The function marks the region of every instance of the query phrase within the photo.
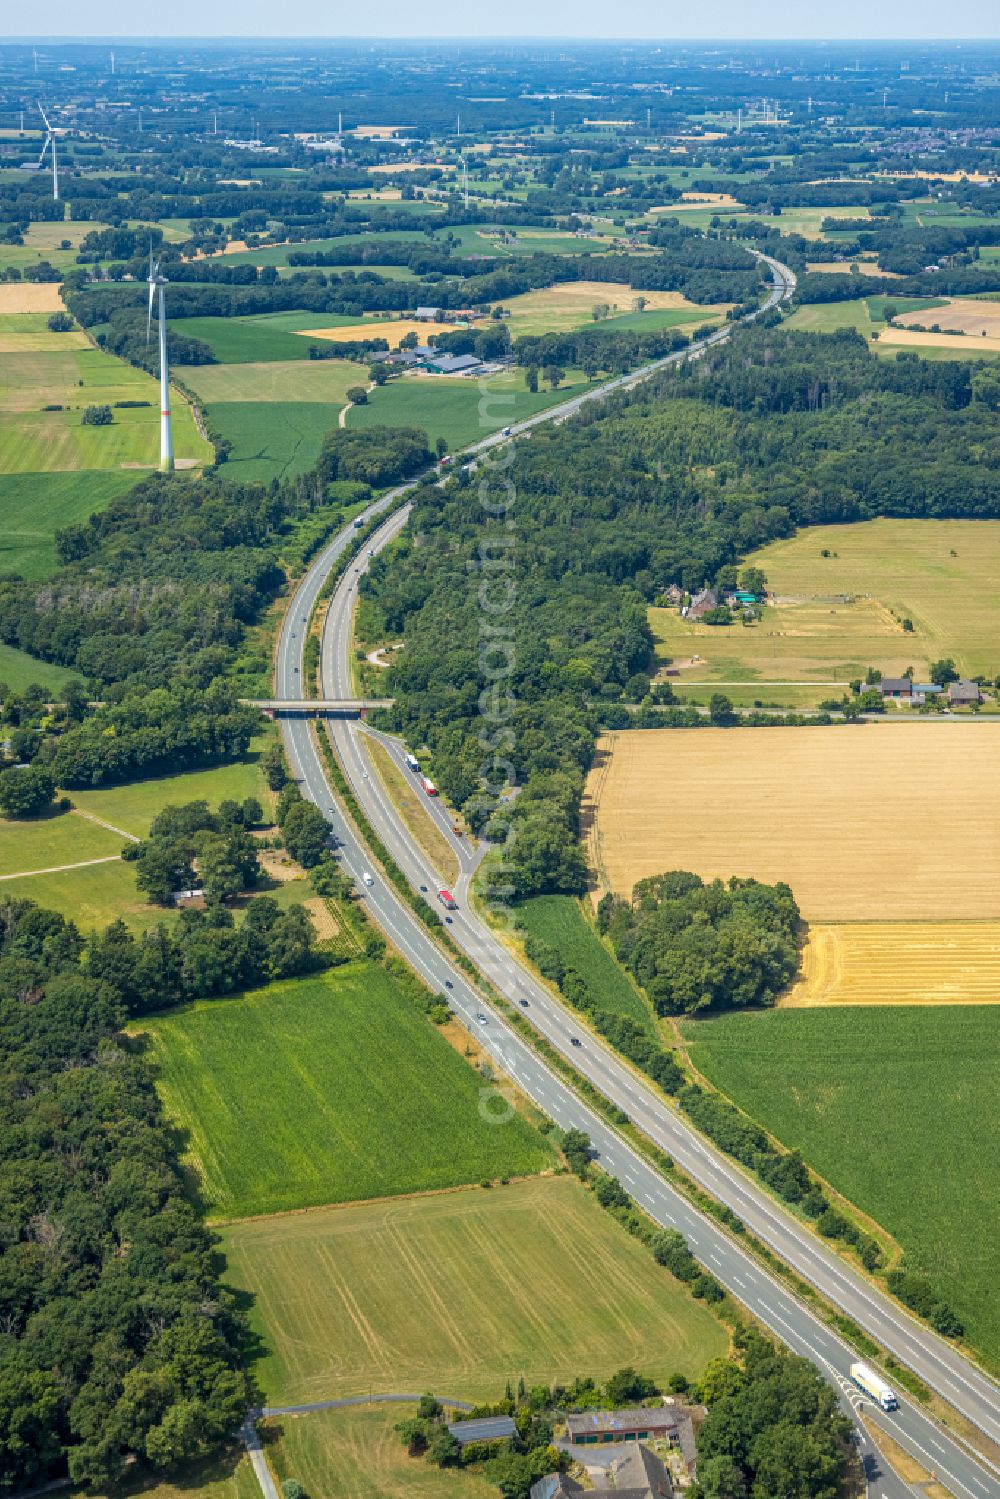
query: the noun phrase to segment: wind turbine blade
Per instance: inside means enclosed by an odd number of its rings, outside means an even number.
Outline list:
[[[42,166],[43,161],[51,140],[51,136],[46,136],[37,164],[38,169]]]
[[[37,101],[37,106],[45,124],[47,130],[51,136],[52,128],[43,108],[40,101]]]

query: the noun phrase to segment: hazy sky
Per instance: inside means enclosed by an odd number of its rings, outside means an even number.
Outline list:
[[[344,0],[298,0],[294,7],[274,4],[274,0],[172,0],[169,5],[139,7],[131,0],[46,0],[45,6],[6,6],[0,33],[9,37],[142,35],[173,36],[372,36],[374,22],[381,37],[565,37],[778,39],[783,38],[915,39],[920,38],[995,38],[1000,36],[1000,0],[837,0],[832,4],[762,4],[760,0],[683,0],[504,0],[488,4],[459,0],[379,0],[377,6],[351,4]]]

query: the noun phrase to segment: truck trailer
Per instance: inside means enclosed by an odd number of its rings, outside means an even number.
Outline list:
[[[409,770],[413,772],[418,772],[420,768],[417,758],[411,753],[406,753],[405,758],[405,762]]]
[[[431,780],[424,776],[420,776],[420,783],[425,794],[431,797],[436,797],[438,794],[437,788]]]
[[[889,1411],[898,1409],[898,1401],[894,1392],[880,1376],[863,1363],[857,1361],[851,1365],[850,1373],[853,1383],[884,1410]]]

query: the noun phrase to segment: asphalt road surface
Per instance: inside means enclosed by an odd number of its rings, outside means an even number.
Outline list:
[[[795,1351],[811,1359],[840,1390],[844,1408],[854,1414],[860,1397],[847,1378],[854,1355],[838,1337],[741,1249],[738,1240],[691,1206],[600,1117],[592,1112],[482,998],[385,880],[338,809],[307,721],[286,718],[281,724],[294,775],[331,820],[344,870],[354,878],[374,920],[432,989],[447,993],[448,1003],[483,1043],[501,1070],[562,1127],[579,1126],[591,1137],[599,1160],[657,1222],[682,1231],[698,1260]],[[802,1227],[735,1165],[700,1138],[672,1107],[556,1001],[466,909],[463,897],[470,871],[465,867],[455,892],[461,899],[448,930],[479,968],[524,1014],[592,1083],[780,1255],[988,1435],[1000,1442],[1000,1393],[992,1382],[950,1346],[904,1313]],[[960,1499],[1000,1499],[1000,1475],[904,1396],[899,1411],[878,1416],[888,1433]],[[432,901],[439,879],[389,801],[367,758],[363,730],[355,720],[330,720],[329,732],[353,790],[379,835],[416,890],[425,885]],[[329,542],[313,563],[290,604],[278,646],[276,696],[300,696],[305,625],[329,571],[356,534],[350,527]],[[350,565],[331,598],[324,629],[322,663],[324,697],[349,697],[350,622],[364,558]],[[366,547],[377,553],[406,523],[405,485],[377,500],[366,515],[391,514]],[[858,1422],[859,1445],[870,1461],[873,1491],[897,1499],[906,1488],[876,1457]],[[605,387],[531,419],[524,427],[565,417]],[[482,1108],[502,1126],[507,1107],[500,1091],[486,1089]],[[789,295],[795,280],[777,268],[774,300]],[[612,382],[611,387],[636,383],[639,372]],[[479,450],[504,440],[495,435],[476,446]]]

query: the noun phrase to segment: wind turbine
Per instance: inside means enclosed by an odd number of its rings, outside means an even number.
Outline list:
[[[38,108],[46,128],[46,136],[37,166],[41,167],[47,149],[51,145],[53,183],[53,198],[55,202],[59,200],[57,153],[56,137],[43,108],[38,100]]]
[[[173,472],[174,464],[169,396],[169,379],[164,301],[164,287],[167,283],[166,278],[160,274],[159,261],[153,262],[152,246],[150,250],[149,289],[149,300],[147,326],[147,347],[149,342],[154,300],[158,296],[158,322],[160,359],[161,413],[160,470],[165,473]]]

